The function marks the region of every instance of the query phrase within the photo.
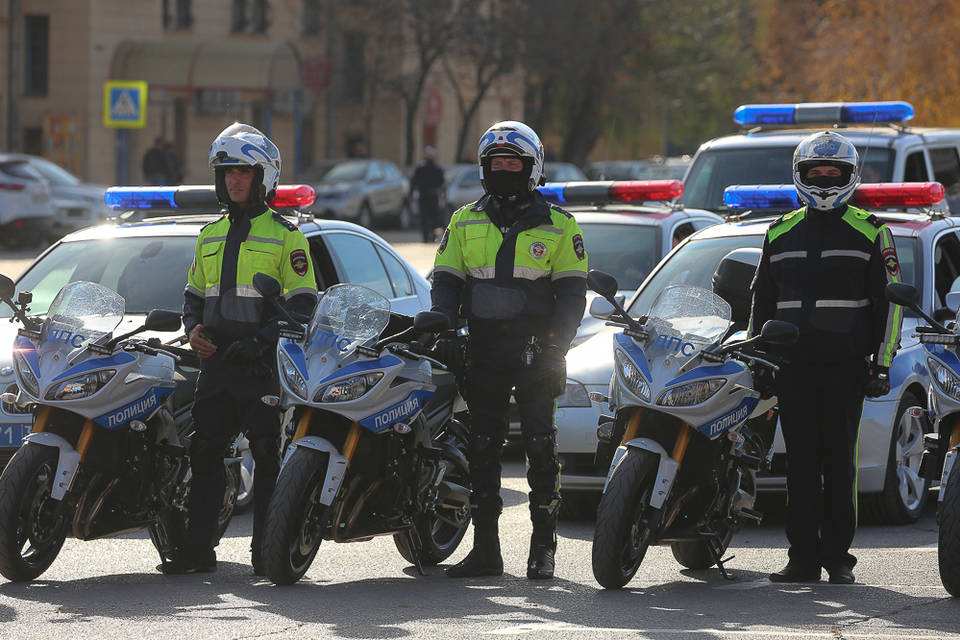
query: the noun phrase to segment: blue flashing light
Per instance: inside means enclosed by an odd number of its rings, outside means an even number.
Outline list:
[[[152,208],[171,209],[178,208],[175,199],[178,187],[109,187],[104,196],[105,203],[114,210],[127,209],[148,209]]]
[[[734,121],[741,125],[835,124],[864,124],[904,122],[913,118],[915,114],[914,107],[909,103],[902,101],[880,101],[876,102],[827,102],[784,104],[754,104],[742,105],[734,111]]]
[[[734,113],[734,119],[738,124],[745,125],[751,124],[755,125],[762,124],[794,124],[794,105],[764,104],[754,104],[752,105],[742,105],[737,108]]]
[[[566,183],[562,182],[551,182],[537,188],[548,202],[560,204],[565,203],[564,190]]]
[[[777,185],[732,185],[725,188],[723,196],[724,202],[730,209],[794,209],[800,206],[795,186],[791,184],[781,184]]]
[[[841,122],[846,123],[902,122],[912,119],[915,114],[914,108],[910,103],[901,101],[885,102],[844,103],[841,108]]]

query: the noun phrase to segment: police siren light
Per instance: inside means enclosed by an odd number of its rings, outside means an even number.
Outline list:
[[[942,201],[945,196],[945,189],[940,182],[911,182],[909,183],[865,183],[858,186],[852,195],[851,203],[857,206],[876,208],[902,208],[931,206]],[[724,190],[724,203],[731,209],[793,209],[801,207],[794,185],[731,185]]]
[[[217,209],[221,206],[217,199],[214,186],[205,185],[183,185],[164,187],[111,187],[107,189],[104,198],[106,205],[115,210],[154,209],[198,209],[202,208]],[[313,188],[307,185],[279,185],[276,190],[275,197],[266,203],[272,207],[279,208],[292,208],[308,206],[314,202],[315,192]]]
[[[915,114],[914,108],[910,103],[902,101],[882,101],[880,102],[827,102],[780,104],[751,104],[739,106],[734,113],[734,121],[741,125],[783,125],[836,123],[845,124],[901,123],[913,118]]]
[[[633,181],[593,181],[571,182],[552,182],[537,188],[548,201],[558,204],[581,204],[621,202],[670,201],[683,195],[684,185],[680,180],[635,180]]]

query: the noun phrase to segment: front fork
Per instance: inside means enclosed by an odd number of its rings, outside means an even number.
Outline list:
[[[61,503],[58,509],[62,509],[66,493],[71,489],[79,467],[85,458],[97,426],[92,419],[85,419],[76,447],[72,446],[67,440],[54,433],[46,431],[52,409],[48,406],[41,406],[37,412],[31,432],[23,440],[40,445],[53,447],[59,450],[56,474],[51,487],[51,498]]]

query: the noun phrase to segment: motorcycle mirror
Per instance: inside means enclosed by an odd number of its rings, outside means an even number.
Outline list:
[[[785,345],[794,344],[798,339],[799,335],[799,331],[797,326],[791,323],[777,320],[769,320],[763,324],[761,331],[761,338],[768,343]]]
[[[612,276],[599,270],[591,269],[587,275],[587,281],[589,288],[604,297],[614,297],[618,290],[618,284],[616,279]]]
[[[8,299],[12,298],[15,292],[15,284],[12,279],[4,275],[0,274],[0,297]]]
[[[253,287],[265,298],[274,298],[279,297],[282,291],[280,284],[275,278],[263,273],[256,273],[253,278]]]
[[[610,319],[616,311],[615,307],[606,299],[602,297],[595,297],[591,302],[589,309],[590,316],[605,321]],[[622,296],[618,296],[618,298],[622,298]]]
[[[728,253],[720,262],[712,277],[712,283],[713,291],[727,302],[731,308],[731,320],[736,323],[745,323],[749,320],[752,298],[751,284],[762,254],[761,250],[757,248],[739,248]]]
[[[148,314],[144,324],[144,329],[151,331],[170,332],[179,330],[181,326],[181,314],[176,312],[162,309],[154,309]]]
[[[449,329],[449,320],[447,316],[441,312],[429,311],[420,311],[415,317],[413,323],[414,332],[419,333],[438,333]]]
[[[919,295],[918,290],[912,285],[904,283],[889,283],[886,287],[885,293],[888,300],[897,304],[911,308],[917,306]]]

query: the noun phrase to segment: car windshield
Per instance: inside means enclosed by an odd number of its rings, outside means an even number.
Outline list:
[[[793,184],[792,161],[795,146],[777,147],[755,147],[731,149],[708,149],[697,157],[685,182],[685,191],[680,200],[686,207],[719,211],[727,209],[723,202],[724,188],[734,184]],[[893,151],[889,149],[870,148],[862,158],[862,182],[886,182],[892,179],[893,161]]]
[[[615,277],[621,290],[635,290],[653,269],[659,260],[659,227],[643,225],[617,224],[606,224],[585,222],[580,224],[589,258],[590,268],[598,269]]]
[[[126,313],[147,313],[154,308],[181,311],[183,303],[183,291],[194,254],[196,238],[192,236],[172,236],[168,237],[143,237],[65,242],[56,246],[17,281],[17,291],[31,291],[34,299],[30,304],[30,315],[42,315],[47,313],[50,305],[62,287],[68,283],[80,281],[94,282],[115,291],[125,298]],[[0,317],[9,317],[12,313],[5,305],[0,311]]]
[[[320,182],[326,183],[353,182],[363,180],[367,173],[368,163],[363,161],[356,161],[354,162],[347,162],[337,165],[324,175]]]
[[[655,300],[662,290],[671,285],[686,284],[712,289],[712,277],[717,267],[724,256],[735,249],[748,247],[761,248],[763,236],[754,234],[723,237],[716,237],[691,240],[660,265],[659,269],[645,284],[631,302],[628,311],[632,317],[637,318],[648,313]],[[893,236],[901,267],[902,281],[916,286],[917,262],[916,252],[917,244],[913,238]],[[591,266],[594,257],[590,254]]]
[[[48,180],[53,186],[75,186],[80,184],[80,180],[64,169],[52,162],[39,158],[30,158],[30,164]]]

